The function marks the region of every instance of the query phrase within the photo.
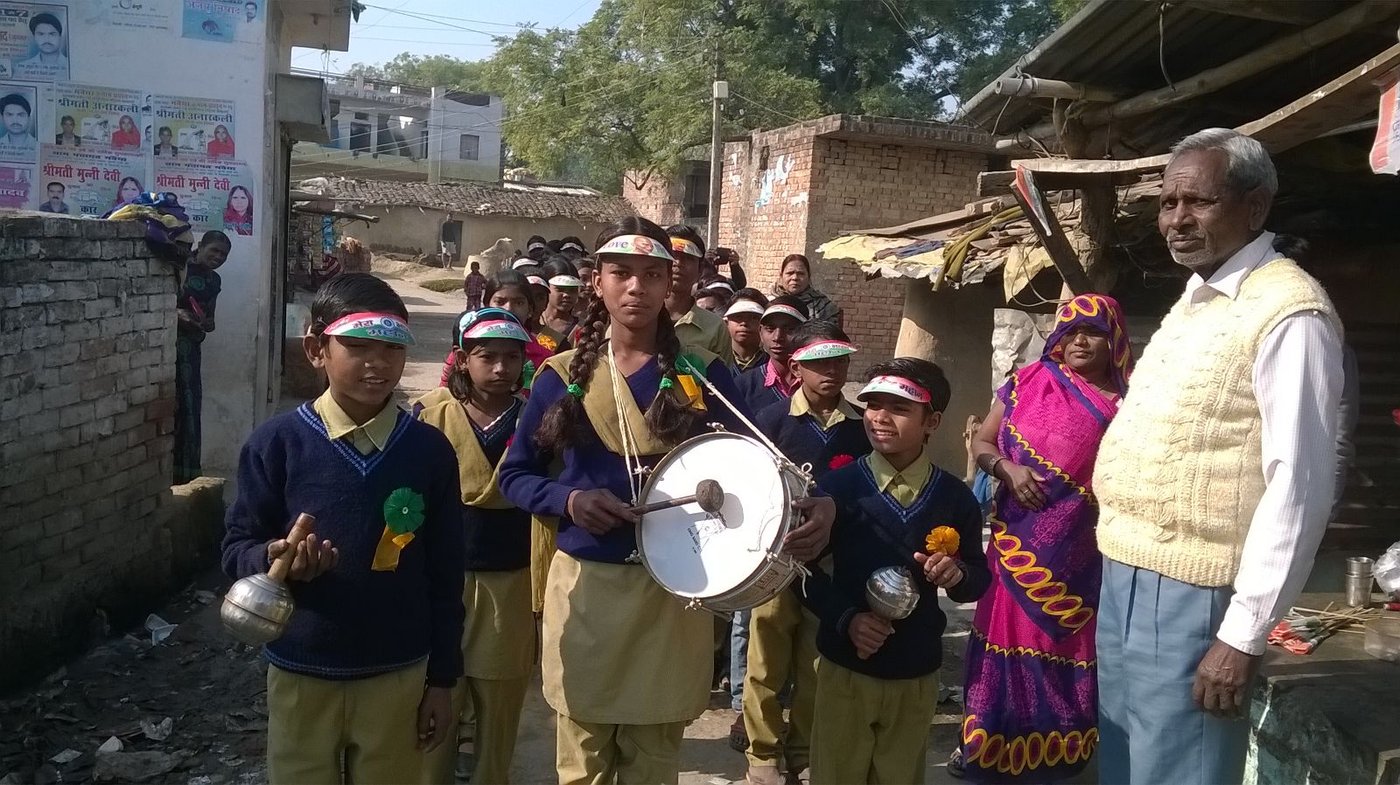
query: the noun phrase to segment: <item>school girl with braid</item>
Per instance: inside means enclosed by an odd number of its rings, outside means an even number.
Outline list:
[[[598,271],[576,348],[549,359],[538,376],[518,428],[523,438],[514,439],[501,469],[500,486],[509,501],[537,515],[558,517],[558,550],[551,562],[544,606],[542,679],[545,698],[556,713],[558,783],[674,783],[678,781],[680,741],[686,724],[707,707],[712,673],[712,616],[691,610],[653,581],[635,557],[639,468],[651,466],[682,441],[706,431],[708,422],[718,421],[731,431],[747,431],[698,377],[704,375],[727,400],[739,401],[726,365],[712,353],[680,344],[665,306],[673,262],[668,235],[651,221],[631,216],[611,224],[597,239]],[[835,503],[825,497],[799,502],[805,520],[786,539],[787,552],[800,559],[814,558],[830,535]],[[558,458],[560,470],[552,476],[549,466]]]

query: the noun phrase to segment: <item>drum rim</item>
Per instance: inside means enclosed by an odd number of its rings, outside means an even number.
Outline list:
[[[659,470],[669,457],[691,443],[720,438],[736,438],[749,442],[769,455],[780,475],[786,474],[782,461],[769,447],[753,437],[727,431],[714,431],[686,439],[665,454],[654,466],[642,488],[638,503],[642,503],[658,480]],[[665,591],[675,597],[698,602],[717,601],[746,589],[764,567],[756,568],[741,585],[723,593],[703,598],[698,595],[677,593],[660,580],[647,557],[642,525],[638,523],[635,528],[638,558],[654,582]],[[782,484],[784,498],[784,507],[790,507],[794,500],[790,485],[785,480]],[[776,541],[780,542],[791,529],[791,519],[783,522]]]

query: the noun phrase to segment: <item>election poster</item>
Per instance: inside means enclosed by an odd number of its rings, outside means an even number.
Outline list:
[[[115,207],[133,201],[144,189],[146,158],[138,152],[131,152],[42,144],[37,182],[31,193],[32,207],[40,211],[77,216],[100,217]]]
[[[230,43],[240,37],[240,29],[258,22],[265,0],[248,2],[240,0],[183,0],[182,34],[183,38],[225,43]]]
[[[88,0],[94,22],[118,28],[166,33],[170,31],[170,0]]]
[[[37,131],[38,90],[35,86],[7,83],[0,83],[0,162],[24,163],[31,164],[36,163],[38,150]]]
[[[256,193],[250,168],[244,161],[202,158],[198,159],[156,157],[153,163],[153,191],[174,193],[185,210],[192,225],[198,231],[220,229],[232,236],[252,236],[255,232],[254,218]]]
[[[142,121],[143,93],[137,90],[83,85],[68,83],[57,83],[54,89],[54,126],[56,133],[53,141],[55,145],[143,153],[141,125]]]
[[[70,79],[68,11],[65,5],[34,3],[0,2],[0,78],[40,82],[50,82]]]
[[[17,209],[23,209],[29,206],[33,177],[33,167],[0,164],[0,208]]]
[[[157,136],[152,145],[156,158],[170,158],[207,156],[211,158],[236,158],[234,112],[234,100],[159,95],[152,97],[152,125]]]

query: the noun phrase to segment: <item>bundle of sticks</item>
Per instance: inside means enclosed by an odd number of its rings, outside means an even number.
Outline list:
[[[1379,617],[1382,613],[1380,609],[1344,607],[1334,610],[1335,603],[1329,603],[1324,609],[1313,609],[1296,606],[1292,608],[1270,633],[1267,639],[1269,644],[1277,645],[1294,654],[1306,655],[1311,653],[1319,643],[1337,632],[1365,634],[1361,627],[1366,621]]]

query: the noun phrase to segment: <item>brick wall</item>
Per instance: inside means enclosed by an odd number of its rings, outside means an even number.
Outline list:
[[[0,217],[0,453],[5,471],[0,472],[0,648],[0,691],[87,642],[97,607],[103,608],[115,624],[132,617],[169,586],[173,570],[169,508],[174,397],[176,279],[170,266],[149,256],[142,224],[47,217]]]
[[[680,223],[684,220],[683,199],[683,184],[678,180],[667,178],[655,173],[649,174],[638,171],[629,171],[623,176],[622,195],[637,211],[639,215],[664,227]]]

